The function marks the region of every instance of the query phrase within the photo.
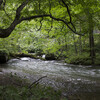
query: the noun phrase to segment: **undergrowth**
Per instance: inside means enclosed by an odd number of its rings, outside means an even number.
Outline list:
[[[84,53],[80,55],[76,55],[70,56],[64,60],[66,61],[64,62],[71,64],[84,65],[92,65],[92,62],[90,56],[88,55],[90,54]],[[94,59],[95,63],[95,65],[100,65],[100,56],[96,55],[96,58]]]
[[[50,87],[47,87],[43,85],[38,84],[34,84],[30,87],[32,88],[29,88],[30,84],[26,82],[22,82],[26,80],[21,79],[16,76],[10,77],[9,80],[7,75],[5,79],[4,77],[5,80],[3,80],[3,84],[0,84],[0,100],[67,100],[61,97],[61,92],[59,91],[57,91]],[[7,82],[7,78],[8,80],[9,81],[11,82],[8,82],[8,85]],[[13,80],[13,84],[12,82]],[[2,82],[2,79],[1,80]]]

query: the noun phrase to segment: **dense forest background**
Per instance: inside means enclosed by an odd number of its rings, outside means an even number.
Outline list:
[[[100,65],[100,13],[100,1],[98,0],[33,0],[0,0],[0,49],[5,49],[10,53],[8,54],[13,55],[16,53],[34,53],[39,56],[46,55],[52,56],[53,58],[51,59],[62,59],[66,61],[67,63],[82,64],[95,64]]]

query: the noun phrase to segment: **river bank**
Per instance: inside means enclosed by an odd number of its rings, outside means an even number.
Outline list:
[[[81,65],[91,65],[96,66],[94,65],[99,66],[100,66],[100,58],[98,55],[95,59],[95,63],[93,64],[92,65],[91,58],[86,55],[82,56],[76,55],[78,56],[73,55],[75,56],[64,58],[58,58],[53,55],[54,54],[49,55],[51,54],[47,55],[43,54],[43,56],[41,53],[41,56],[34,53],[17,53],[15,54],[10,54],[11,58],[17,58],[24,57],[28,57],[36,59],[47,60],[62,60],[66,63],[68,64]]]

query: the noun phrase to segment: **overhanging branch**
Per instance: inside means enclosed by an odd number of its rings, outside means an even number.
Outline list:
[[[68,6],[65,2],[64,0],[61,0],[63,4],[64,4],[67,9],[68,14],[70,19],[70,23],[74,29],[75,32],[76,30],[76,29],[73,23],[72,22],[72,18],[69,7]]]
[[[20,17],[21,15],[20,14],[23,9],[27,4],[29,1],[30,0],[26,0],[17,8],[16,13],[16,15],[14,20],[11,24],[7,29],[0,29],[0,37],[3,38],[8,37],[18,24],[22,22],[22,21],[35,19],[36,18],[41,18],[48,17],[54,20],[63,22],[66,26],[67,25],[68,28],[74,33],[78,35],[83,35],[85,34],[81,34],[77,32],[76,31],[76,30],[72,22],[71,13],[70,15],[69,9],[65,2],[63,1],[65,0],[62,0],[63,3],[66,7],[70,18],[70,22],[65,21],[64,19],[58,18],[57,18],[53,16],[52,16],[51,12],[50,14],[36,15],[28,17]],[[50,11],[51,7],[50,6],[49,13]],[[41,21],[40,22],[41,24]]]
[[[73,31],[73,27],[72,29],[69,24],[71,23],[65,21],[65,20],[58,18],[54,17],[50,14],[45,14],[43,15],[38,15],[27,17],[22,17],[20,21],[29,20],[31,20],[37,18],[45,17],[49,17],[57,21],[60,21],[67,25],[68,28],[74,33],[78,35],[83,35],[85,34],[81,34],[77,32],[76,31],[74,26],[73,24],[74,29]]]
[[[67,9],[68,14],[70,18],[70,22],[72,22],[72,18],[70,12],[68,5],[63,1],[65,0],[61,0],[63,4],[64,4]]]
[[[21,24],[20,17],[20,13],[25,6],[26,6],[29,1],[30,0],[27,0],[25,1],[18,7],[16,11],[16,15],[14,20],[8,28],[4,29],[0,29],[0,38],[4,38],[8,37],[15,28],[17,24],[18,25],[20,22]]]

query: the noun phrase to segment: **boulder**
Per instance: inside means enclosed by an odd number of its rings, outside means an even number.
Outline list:
[[[6,63],[8,61],[8,57],[9,55],[8,51],[4,49],[0,49],[0,63]]]
[[[46,54],[45,57],[46,60],[56,60],[56,59],[55,55],[51,53],[52,54]]]

